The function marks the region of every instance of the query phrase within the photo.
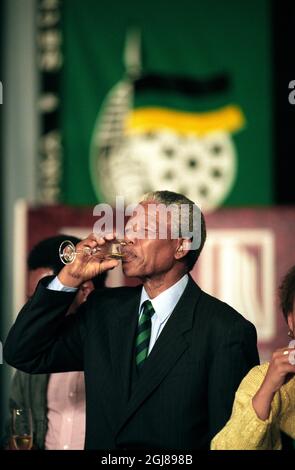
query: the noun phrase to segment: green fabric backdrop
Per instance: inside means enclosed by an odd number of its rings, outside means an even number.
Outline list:
[[[92,204],[97,202],[91,183],[89,171],[89,147],[95,120],[105,95],[124,76],[123,52],[127,28],[136,25],[142,32],[143,62],[143,72],[186,76],[192,78],[206,78],[214,74],[227,73],[231,82],[231,88],[227,98],[242,109],[247,121],[246,128],[233,136],[238,152],[238,176],[232,190],[225,201],[225,206],[254,205],[265,205],[273,203],[272,172],[272,97],[270,2],[266,0],[221,1],[217,0],[185,0],[174,2],[170,0],[113,1],[99,0],[63,0],[63,33],[64,65],[62,75],[62,99],[61,120],[64,148],[63,202],[71,204]],[[174,102],[177,108],[177,95]],[[196,101],[196,108],[201,104]]]

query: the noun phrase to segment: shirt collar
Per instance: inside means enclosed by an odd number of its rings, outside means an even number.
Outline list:
[[[169,315],[171,314],[183,293],[188,282],[189,277],[186,273],[182,278],[173,285],[154,298],[150,299],[144,287],[142,289],[139,310],[139,314],[141,313],[142,305],[146,300],[150,300],[152,304],[155,311],[153,319],[156,315],[160,323],[164,322]]]

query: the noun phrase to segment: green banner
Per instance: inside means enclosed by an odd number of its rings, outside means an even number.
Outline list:
[[[270,4],[267,0],[255,1],[184,0],[180,3],[167,0],[112,2],[92,0],[63,0],[63,41],[64,59],[61,98],[61,123],[64,151],[63,182],[62,186],[63,202],[71,204],[93,204],[99,201],[113,202],[116,194],[124,195],[130,202],[146,191],[156,189],[167,189],[184,192],[207,210],[213,210],[221,206],[266,205],[273,203],[272,172],[272,101]]]

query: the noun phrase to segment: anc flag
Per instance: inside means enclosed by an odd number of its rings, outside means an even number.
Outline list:
[[[271,134],[272,129],[270,4],[267,0],[242,2],[210,0],[206,2],[186,0],[180,3],[144,1],[111,2],[90,0],[83,4],[78,0],[63,0],[63,35],[64,63],[62,75],[62,103],[61,122],[64,150],[63,185],[63,201],[72,204],[91,204],[100,201],[114,202],[115,194],[125,195],[127,202],[137,200],[143,192],[155,189],[169,189],[184,193],[208,211],[223,206],[272,204],[272,157]]]
[[[236,175],[236,151],[231,135],[244,127],[245,120],[242,112],[238,106],[231,104],[221,105],[219,95],[226,96],[225,90],[228,84],[225,76],[204,81],[166,76],[149,75],[133,81],[129,79],[120,82],[108,96],[95,126],[91,151],[91,176],[98,195],[102,194],[110,203],[115,203],[116,194],[124,195],[126,202],[131,203],[139,200],[143,192],[165,189],[182,193],[199,204],[205,210],[212,210],[221,205],[232,186]],[[205,109],[198,109],[204,97],[206,101]]]

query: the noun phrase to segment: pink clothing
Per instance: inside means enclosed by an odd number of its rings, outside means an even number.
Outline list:
[[[48,410],[47,414],[48,422],[48,427],[45,442],[45,449],[50,450],[83,450],[85,437],[85,395],[84,372],[67,372],[65,373],[55,373],[50,375],[47,392],[47,398]]]

